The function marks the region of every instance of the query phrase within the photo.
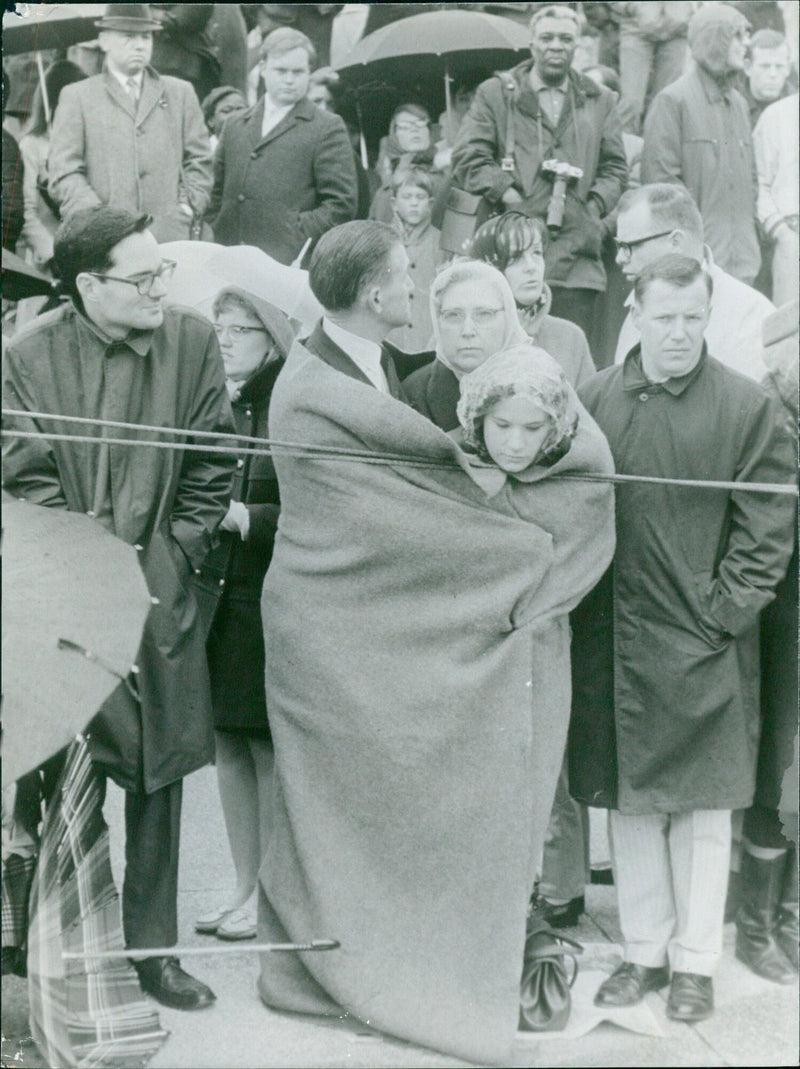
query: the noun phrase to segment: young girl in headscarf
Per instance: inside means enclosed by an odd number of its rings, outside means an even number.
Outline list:
[[[536,594],[545,609],[534,627],[534,685],[549,688],[548,713],[559,732],[559,747],[549,752],[551,764],[536,771],[540,778],[534,817],[537,860],[545,844],[545,832],[556,795],[558,772],[563,757],[571,704],[569,613],[593,587],[607,568],[614,551],[614,496],[611,484],[562,477],[613,473],[611,453],[603,434],[581,404],[557,362],[543,350],[525,342],[497,353],[461,380],[457,412],[465,450],[491,465],[478,474],[489,497],[496,502],[502,495],[509,510],[548,532],[553,540],[553,562]],[[563,771],[558,792],[568,790]],[[550,661],[547,671],[542,665],[545,655]],[[534,724],[534,739],[541,727]]]

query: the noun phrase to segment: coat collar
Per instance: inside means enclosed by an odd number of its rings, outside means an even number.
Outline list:
[[[330,366],[344,374],[363,382],[375,389],[375,384],[364,374],[358,366],[326,333],[320,320],[307,340],[303,343],[307,349]],[[392,357],[390,349],[382,345],[382,364],[389,388],[390,396],[400,400],[402,396],[399,378]]]
[[[158,104],[164,107],[168,106],[164,91],[165,87],[164,82],[153,68],[148,66],[144,70],[143,74],[141,95],[136,107],[117,79],[104,67],[102,75],[106,89],[115,102],[125,110],[137,123],[141,123]]]
[[[290,110],[263,138],[261,132],[264,113],[264,100],[263,98],[243,116],[243,121],[251,143],[254,149],[258,149],[264,146],[296,125],[298,121],[312,121],[318,113],[314,105],[304,98],[295,104]]]
[[[536,119],[541,113],[543,120],[545,117],[539,108],[538,95],[531,87],[529,79],[530,72],[533,67],[533,59],[520,63],[509,72],[499,72],[498,76],[504,82],[510,76],[514,79],[517,89],[515,96],[517,105],[520,111]],[[567,80],[567,94],[572,97],[577,108],[583,107],[588,98],[596,98],[602,95],[601,88],[590,79],[570,68]],[[563,116],[566,109],[562,109]]]
[[[707,363],[708,354],[705,341],[703,347],[699,361],[692,370],[683,376],[668,379],[662,383],[655,384],[649,381],[643,372],[641,360],[641,347],[639,343],[630,350],[624,361],[622,378],[624,391],[631,391],[640,390],[657,386],[662,388],[675,397],[681,396],[700,374]]]
[[[96,340],[102,345],[106,352],[111,349],[126,346],[139,356],[145,356],[151,348],[155,331],[132,330],[125,339],[112,339],[91,319],[75,307],[75,313],[76,319],[83,329],[91,333]]]

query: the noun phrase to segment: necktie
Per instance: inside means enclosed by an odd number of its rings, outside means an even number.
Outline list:
[[[135,109],[137,105],[139,97],[139,88],[135,78],[127,78],[125,85],[126,91],[131,99]]]

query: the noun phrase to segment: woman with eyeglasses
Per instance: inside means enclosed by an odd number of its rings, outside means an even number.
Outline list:
[[[545,253],[547,242],[547,231],[542,221],[519,212],[509,212],[485,222],[475,233],[469,251],[474,258],[490,264],[502,272],[511,287],[521,323],[531,341],[558,361],[571,385],[576,388],[596,372],[585,334],[576,324],[550,314],[552,294],[545,280]]]
[[[434,173],[435,147],[431,129],[431,118],[426,109],[420,105],[406,102],[396,108],[391,119],[388,136],[381,140],[376,170],[381,184],[373,198],[369,218],[389,223],[393,220],[392,198],[392,179],[396,173],[418,168]],[[433,199],[438,194],[441,180],[438,174],[434,180]]]
[[[236,887],[227,900],[195,920],[196,931],[226,940],[248,939],[257,935],[254,897],[262,853],[259,832],[271,782],[273,755],[265,698],[263,633],[260,606],[261,588],[271,557],[279,510],[278,484],[270,456],[250,454],[238,459],[229,512],[222,523],[220,545],[210,553],[196,582],[201,610],[210,619],[207,650],[214,713],[218,786],[236,875]],[[294,338],[287,316],[268,302],[234,286],[219,292],[213,306],[213,323],[219,341],[237,433],[266,439],[270,393]]]
[[[520,322],[512,290],[503,275],[494,267],[477,260],[452,264],[439,273],[431,286],[430,297],[435,344],[435,359],[404,379],[403,390],[408,403],[444,431],[451,431],[460,426],[456,410],[459,398],[459,383],[462,377],[478,367],[495,352],[529,340]]]

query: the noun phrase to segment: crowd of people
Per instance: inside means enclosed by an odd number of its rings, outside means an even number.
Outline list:
[[[624,960],[596,992],[598,1006],[629,1006],[669,984],[668,1017],[691,1023],[710,1016],[726,912],[737,924],[736,955],[762,978],[790,985],[798,975],[797,816],[783,787],[797,735],[797,472],[798,118],[796,3],[673,3],[459,4],[530,24],[530,59],[456,91],[438,122],[419,95],[398,100],[374,154],[350,119],[330,57],[332,24],[343,5],[106,5],[95,45],[53,57],[21,122],[10,73],[4,68],[3,246],[53,281],[53,296],[5,303],[3,488],[38,505],[83,512],[136,548],[152,599],[135,672],[107,701],[87,732],[98,770],[126,788],[123,929],[128,948],[175,947],[182,779],[213,759],[236,879],[232,896],[193,921],[197,932],[224,940],[303,941],[317,931],[336,933],[342,950],[324,955],[262,955],[258,992],[269,1006],[303,1013],[350,1014],[392,1034],[475,1061],[502,1064],[520,1020],[520,981],[532,933],[556,933],[579,922],[589,873],[587,806],[607,810]],[[324,315],[310,333],[272,303],[270,292],[221,283],[208,316],[169,301],[172,263],[159,244],[186,239],[256,247],[280,264],[303,268]],[[24,896],[63,754],[3,793],[3,968],[24,972]],[[142,989],[170,1007],[198,1010],[216,998],[171,955],[135,961]],[[179,429],[170,449],[113,444],[101,421]],[[107,739],[131,716],[141,725],[140,746],[109,761]],[[204,432],[276,442],[270,449],[202,451]],[[366,31],[426,6],[370,5]],[[78,443],[58,415],[90,420]]]

